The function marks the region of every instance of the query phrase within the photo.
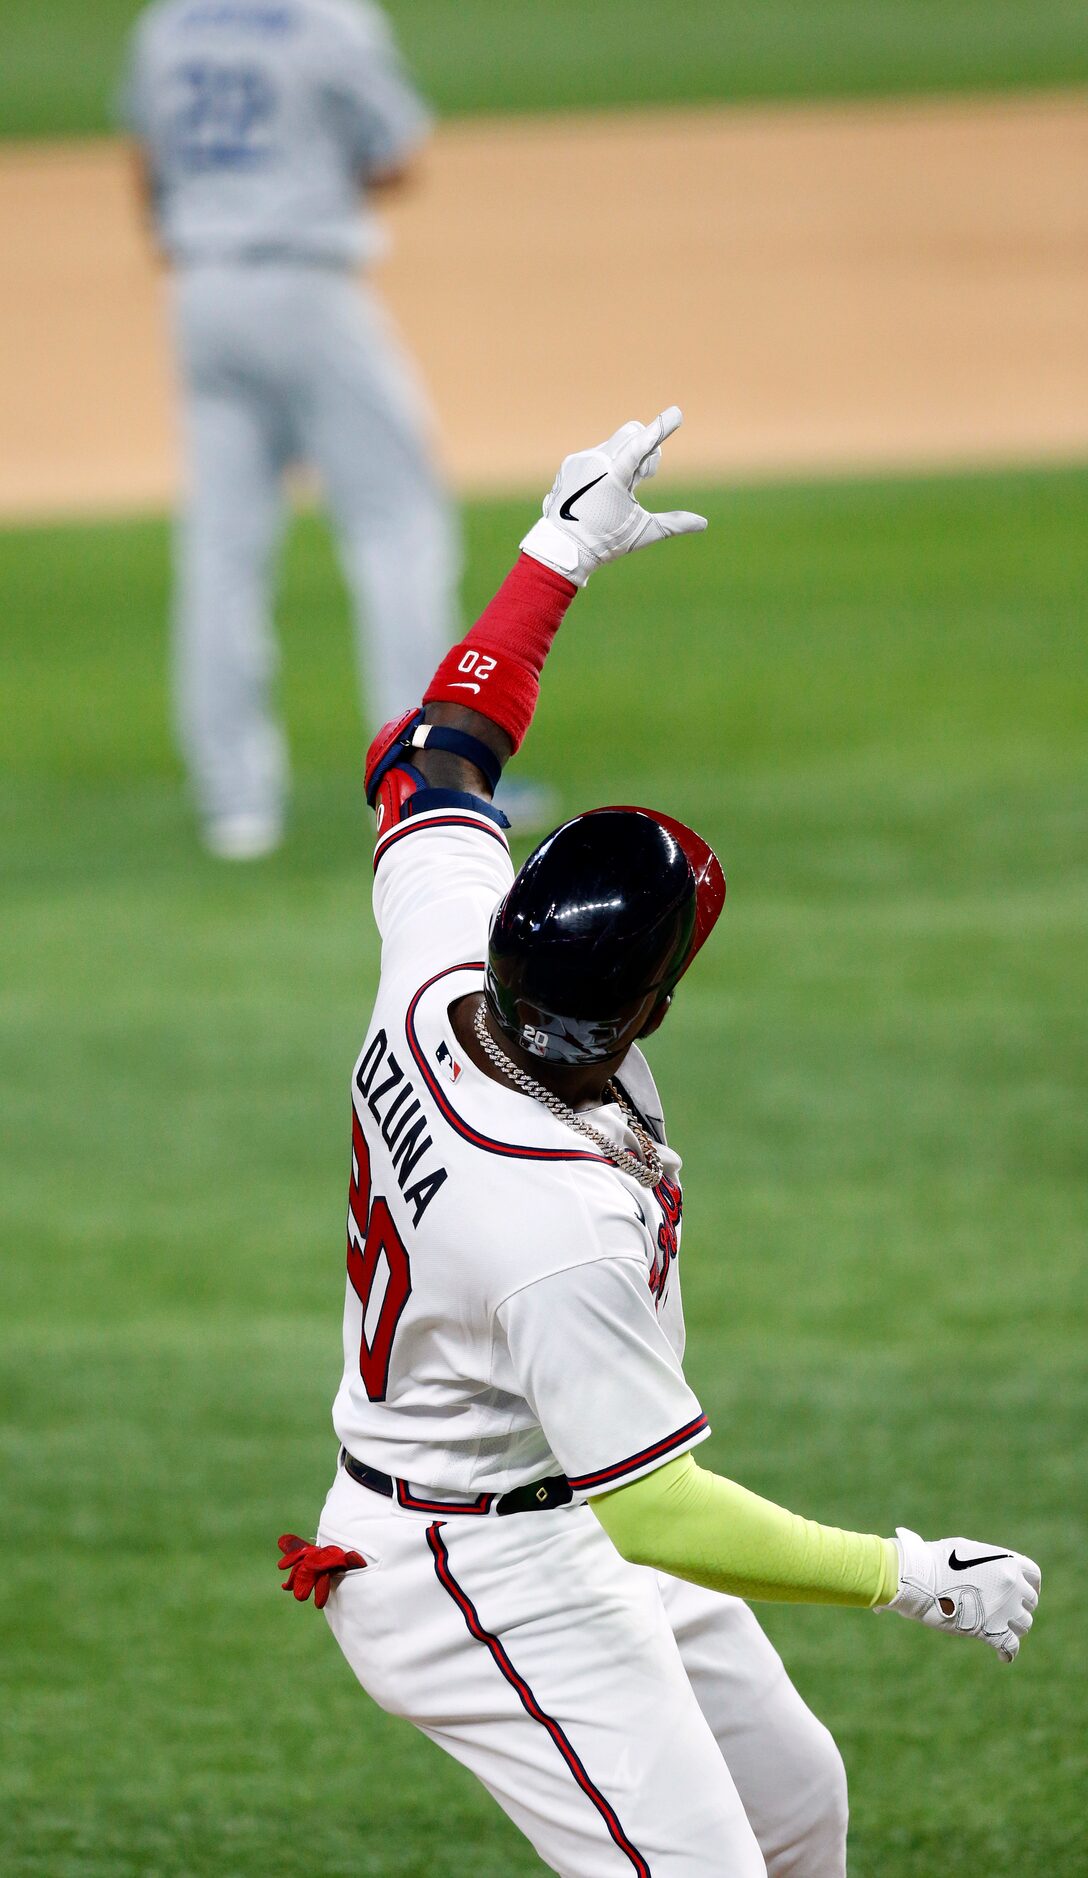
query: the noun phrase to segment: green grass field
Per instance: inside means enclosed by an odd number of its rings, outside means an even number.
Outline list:
[[[819,1518],[888,1531],[896,1521],[1020,1544],[1044,1564],[1042,1617],[1015,1670],[908,1625],[852,1613],[772,1610],[767,1620],[802,1689],[839,1736],[853,1780],[853,1878],[1066,1878],[1088,1870],[1083,1807],[1083,1297],[1088,809],[1087,472],[703,493],[712,531],[599,576],[560,636],[525,766],[560,782],[566,807],[641,799],[685,815],[715,840],[730,876],[728,912],[652,1051],[686,1167],[685,1281],[692,1376],[715,1425],[707,1462]],[[297,761],[296,822],[283,855],[245,870],[215,866],[196,849],[168,744],[163,686],[166,529],[155,523],[0,534],[6,628],[0,997],[4,1584],[0,1678],[0,1870],[14,1878],[513,1878],[541,1867],[468,1778],[361,1696],[319,1618],[278,1594],[275,1535],[313,1527],[335,1454],[327,1411],[338,1373],[350,1069],[377,967],[344,601],[319,524],[296,528],[286,571],[284,687]],[[479,506],[468,515],[470,605],[487,597],[531,509],[528,504]]]
[[[488,0],[387,0],[402,43],[422,84],[443,112],[544,110],[640,102],[849,95],[1084,82],[1088,77],[1088,43],[1078,0],[857,0],[689,0],[667,7],[649,0],[550,0],[546,6]],[[0,88],[0,136],[52,135],[99,131],[107,126],[124,37],[140,0],[6,0]]]

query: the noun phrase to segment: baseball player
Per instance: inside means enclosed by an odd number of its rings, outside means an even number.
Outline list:
[[[227,858],[248,858],[271,850],[280,840],[287,782],[286,744],[268,702],[275,657],[269,617],[270,572],[284,513],[282,478],[287,464],[304,459],[320,471],[357,612],[360,665],[365,666],[376,722],[419,693],[456,629],[453,598],[458,559],[450,510],[431,457],[428,416],[415,377],[374,296],[354,276],[379,250],[379,234],[367,200],[405,178],[429,130],[428,114],[401,67],[385,19],[368,0],[156,0],[136,23],[123,96],[123,118],[137,140],[140,181],[163,250],[173,265],[172,302],[188,463],[188,500],[177,535],[174,676],[177,726],[209,848]]]
[[[512,571],[472,631],[441,662],[423,701],[378,735],[367,758],[367,795],[377,814],[374,907],[383,947],[378,1000],[354,1069],[343,1378],[333,1411],[341,1458],[314,1545],[289,1534],[279,1541],[294,1596],[315,1594],[354,1673],[376,1702],[411,1721],[478,1776],[552,1869],[573,1878],[842,1878],[847,1818],[845,1775],[834,1741],[803,1704],[744,1599],[787,1599],[891,1611],[1014,1658],[1038,1600],[1039,1569],[1009,1547],[957,1538],[928,1542],[901,1526],[895,1539],[822,1527],[700,1467],[693,1453],[710,1429],[682,1370],[680,1158],[665,1136],[660,1099],[638,1041],[653,1033],[723,908],[725,880],[708,844],[671,817],[634,807],[591,810],[554,831],[515,877],[491,792],[532,718],[543,661],[569,604],[594,570],[623,554],[706,526],[694,513],[647,513],[634,492],[681,419],[675,408],[566,460]]]

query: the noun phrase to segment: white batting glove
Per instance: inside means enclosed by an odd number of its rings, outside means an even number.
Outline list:
[[[1025,1555],[959,1537],[927,1542],[908,1529],[897,1528],[896,1541],[900,1558],[899,1590],[890,1603],[879,1607],[955,1635],[978,1638],[991,1646],[1005,1663],[1013,1661],[1019,1649],[1021,1639],[1031,1627],[1041,1584],[1040,1568]]]
[[[670,536],[698,532],[707,528],[706,518],[688,511],[647,512],[633,495],[640,482],[654,475],[659,464],[661,443],[682,424],[682,411],[672,405],[646,426],[632,419],[597,447],[565,457],[538,519],[521,543],[521,550],[582,587],[596,567]]]

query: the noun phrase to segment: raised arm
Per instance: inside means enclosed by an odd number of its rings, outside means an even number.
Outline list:
[[[706,528],[705,518],[685,511],[654,513],[643,510],[634,491],[658,469],[662,443],[679,427],[683,417],[674,405],[647,425],[631,420],[596,448],[567,456],[543,505],[542,515],[522,541],[519,559],[474,627],[444,658],[418,709],[382,729],[367,756],[366,793],[383,829],[413,810],[413,796],[439,789],[489,801],[504,765],[519,748],[534,714],[543,664],[571,600],[598,566],[651,543]]]

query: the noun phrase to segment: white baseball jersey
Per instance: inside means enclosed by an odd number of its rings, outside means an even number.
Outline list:
[[[565,1473],[578,1497],[630,1481],[705,1438],[709,1425],[681,1370],[684,1333],[677,1259],[681,1231],[680,1157],[662,1144],[665,1175],[651,1193],[536,1100],[491,1079],[469,1061],[454,1036],[448,1010],[457,999],[481,989],[490,915],[514,877],[504,834],[487,815],[452,806],[413,816],[384,834],[375,853],[374,909],[383,944],[380,984],[372,1021],[354,1070],[343,1379],[333,1408],[336,1432],[349,1453],[399,1479],[402,1504],[425,1511],[462,1496],[486,1513],[497,1494],[547,1476]],[[659,1099],[644,1057],[633,1048],[618,1079],[663,1144]],[[638,1149],[621,1107],[608,1103],[588,1118],[627,1148]]]
[[[139,18],[120,105],[125,125],[148,150],[161,240],[178,262],[277,258],[348,264],[372,258],[379,244],[376,226],[360,203],[360,187],[369,172],[395,165],[411,153],[429,130],[430,116],[402,69],[384,16],[366,0],[158,0]]]

